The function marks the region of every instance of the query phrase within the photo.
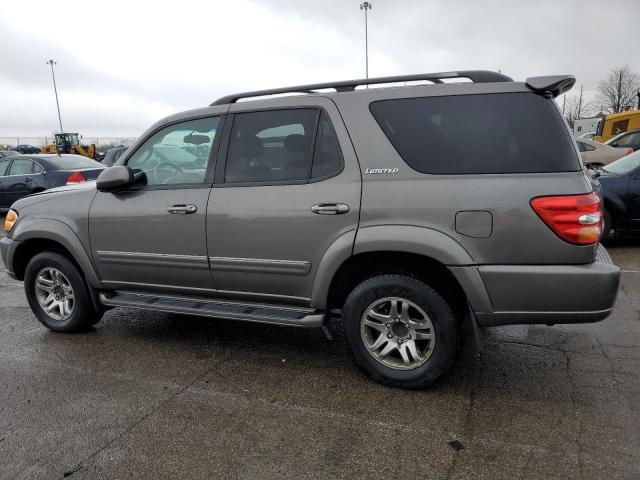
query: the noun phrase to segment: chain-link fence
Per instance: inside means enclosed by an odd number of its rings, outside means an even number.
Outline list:
[[[113,147],[122,145],[127,146],[131,145],[136,139],[135,137],[91,137],[83,136],[80,142],[84,145],[91,144],[95,144],[98,152],[103,152]],[[15,137],[0,137],[0,150],[14,147],[25,144],[34,146],[40,148],[55,141],[53,136],[30,137],[28,136],[23,137],[17,136]]]

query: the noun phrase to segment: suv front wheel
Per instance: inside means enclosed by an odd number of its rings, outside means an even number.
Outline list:
[[[61,332],[76,332],[84,330],[98,322],[102,316],[93,306],[83,277],[76,266],[64,256],[54,252],[44,252],[34,256],[27,265],[24,278],[24,287],[28,302],[39,321],[51,330]]]
[[[346,300],[342,312],[342,328],[348,348],[358,366],[373,380],[389,386],[416,389],[428,387],[450,368],[455,358],[458,339],[458,324],[450,306],[442,296],[427,284],[410,276],[399,274],[388,274],[372,277],[355,287]]]

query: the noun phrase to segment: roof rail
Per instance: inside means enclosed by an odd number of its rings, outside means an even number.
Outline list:
[[[210,106],[234,103],[243,98],[247,98],[289,93],[316,93],[315,90],[327,89],[332,88],[339,92],[353,91],[357,86],[426,80],[435,83],[444,83],[441,81],[447,79],[464,78],[469,79],[475,83],[502,82],[514,81],[513,79],[503,74],[490,71],[478,70],[471,70],[469,71],[463,71],[417,74],[409,75],[381,77],[303,85],[264,90],[246,92],[233,94],[222,97],[213,102]]]

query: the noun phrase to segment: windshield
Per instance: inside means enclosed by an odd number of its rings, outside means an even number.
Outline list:
[[[63,156],[53,156],[46,158],[49,162],[59,169],[65,170],[70,169],[97,168],[103,168],[103,166],[98,162],[88,158],[78,155],[65,155]]]
[[[631,171],[640,166],[640,150],[634,153],[621,158],[611,163],[604,168],[604,170],[611,173],[620,174],[625,174]]]
[[[20,155],[20,153],[16,151],[3,151],[2,154],[4,157],[8,157]]]

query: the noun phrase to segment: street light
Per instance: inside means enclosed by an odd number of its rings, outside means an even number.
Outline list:
[[[56,99],[57,109],[59,119],[60,129],[60,133],[63,133],[64,131],[62,126],[61,117],[58,98],[57,89],[55,79],[54,71],[53,66],[57,63],[53,60],[51,59],[45,63],[49,64],[51,66],[51,70],[54,88],[55,95]]]
[[[367,11],[372,9],[372,3],[367,1],[360,4],[360,9],[364,11],[365,21],[365,53],[366,75],[367,80],[369,76],[368,73],[368,20]]]

